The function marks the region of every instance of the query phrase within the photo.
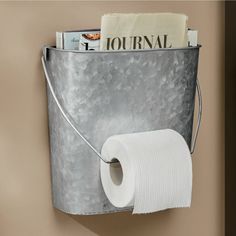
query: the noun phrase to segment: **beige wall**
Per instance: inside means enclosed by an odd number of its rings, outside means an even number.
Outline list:
[[[223,89],[224,85],[224,28],[224,6],[222,2],[178,2],[66,2],[0,2],[0,9],[0,154],[0,236],[7,236],[68,236],[81,235],[128,236],[132,235],[141,236],[145,235],[156,236],[223,236],[224,224],[224,101]],[[40,59],[42,45],[54,43],[55,31],[78,28],[99,27],[101,14],[114,11],[119,12],[147,12],[168,11],[186,13],[189,17],[189,25],[199,30],[199,40],[203,46],[200,55],[199,73],[204,101],[203,121],[195,153],[193,157],[193,167],[194,175],[192,208],[188,209],[176,209],[148,215],[137,215],[133,216],[129,213],[123,213],[100,216],[70,216],[53,209],[51,203],[48,135],[47,124],[47,115],[45,85]]]

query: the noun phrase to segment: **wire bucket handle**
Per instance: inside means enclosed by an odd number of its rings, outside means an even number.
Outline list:
[[[68,117],[67,113],[60,103],[56,95],[51,82],[49,75],[47,71],[47,68],[45,60],[45,56],[41,56],[43,57],[41,58],[44,71],[46,80],[51,93],[61,113],[65,119],[72,128],[80,137],[94,152],[102,161],[108,164],[114,163],[116,161],[106,161],[102,156],[98,150],[89,142],[79,130],[75,127],[73,119]],[[191,152],[192,155],[195,149],[196,143],[196,142],[198,135],[201,122],[202,114],[202,99],[200,86],[198,78],[196,82],[196,87],[198,98],[198,104],[199,106],[198,111],[197,124],[195,132],[192,139],[190,152]]]

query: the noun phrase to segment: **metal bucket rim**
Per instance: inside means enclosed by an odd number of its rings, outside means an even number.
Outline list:
[[[42,48],[45,50],[49,49],[51,50],[63,52],[68,52],[82,54],[105,54],[116,53],[114,54],[121,53],[132,53],[149,52],[167,51],[171,51],[188,50],[198,50],[203,46],[199,44],[196,46],[187,47],[175,48],[168,48],[150,49],[146,49],[128,50],[121,50],[103,51],[96,51],[92,50],[84,51],[75,50],[61,49],[55,47],[55,46],[46,45]]]

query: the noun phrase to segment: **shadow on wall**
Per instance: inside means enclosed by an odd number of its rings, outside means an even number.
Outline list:
[[[156,232],[149,232],[148,228],[149,230],[154,224],[158,229],[158,233],[166,231],[166,227],[170,227],[170,221],[173,216],[173,212],[176,210],[167,210],[160,212],[151,214],[141,215],[134,215],[130,212],[113,213],[109,214],[88,216],[79,216],[75,215],[71,216],[72,218],[85,227],[100,236],[121,236],[130,235],[140,236],[147,235],[156,235]]]

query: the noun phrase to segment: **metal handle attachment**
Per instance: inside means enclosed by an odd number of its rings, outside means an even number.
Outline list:
[[[46,65],[44,56],[43,55],[41,59],[47,83],[51,93],[61,113],[65,119],[68,123],[73,129],[80,137],[94,152],[102,161],[108,164],[110,164],[118,161],[115,160],[113,161],[106,161],[102,156],[96,149],[84,136],[75,126],[74,123],[75,123],[72,118],[69,118],[59,101],[56,95],[50,80],[49,75],[47,71],[47,67]],[[198,118],[196,130],[191,144],[191,155],[194,151],[198,134],[200,126],[202,113],[202,100],[199,82],[197,79],[197,90],[199,107]]]
[[[50,80],[49,75],[47,71],[47,69],[44,57],[42,57],[42,63],[46,79],[48,86],[53,97],[58,107],[61,112],[61,113],[65,119],[68,123],[73,129],[80,137],[95,153],[101,160],[109,164],[114,162],[112,161],[110,162],[103,159],[103,158],[101,155],[96,149],[83,135],[75,126],[76,125],[72,124],[76,122],[71,121],[72,117],[70,120],[66,113],[64,109],[62,107],[59,101],[58,100],[52,85]]]

